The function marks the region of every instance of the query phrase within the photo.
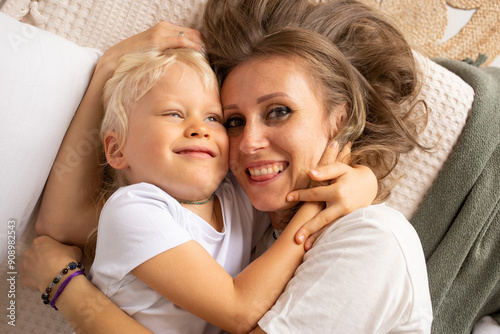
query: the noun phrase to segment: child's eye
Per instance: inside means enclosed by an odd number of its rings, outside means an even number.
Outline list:
[[[279,106],[281,107],[276,107],[274,108],[268,113],[266,118],[269,120],[278,119],[283,118],[287,116],[291,113],[291,109],[287,107],[283,106]]]
[[[162,112],[162,116],[169,116],[178,118],[182,118],[183,117],[181,113],[177,111],[168,111],[163,113]]]
[[[220,116],[216,115],[210,115],[212,116],[208,116],[205,120],[209,122],[215,122],[222,123],[222,120]]]

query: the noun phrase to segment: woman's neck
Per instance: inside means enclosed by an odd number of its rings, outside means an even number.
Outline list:
[[[181,206],[196,214],[212,226],[217,232],[222,232],[224,227],[223,220],[222,211],[221,207],[220,202],[217,196],[214,196],[213,200],[203,204],[191,204],[181,203]]]
[[[284,230],[290,220],[291,220],[302,204],[301,202],[293,207],[278,211],[270,212],[268,212],[271,222],[272,225],[275,230]]]

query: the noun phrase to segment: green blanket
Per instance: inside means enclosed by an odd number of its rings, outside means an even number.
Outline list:
[[[500,68],[478,68],[465,63],[446,59],[434,59],[437,63],[458,75],[474,89],[475,97],[470,116],[456,146],[430,190],[411,221],[420,236],[427,262],[430,288],[434,314],[433,333],[470,333],[475,322],[485,315],[491,315],[500,323],[500,138]]]

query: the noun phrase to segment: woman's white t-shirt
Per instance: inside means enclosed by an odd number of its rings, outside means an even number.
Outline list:
[[[430,333],[432,318],[432,309],[425,260],[419,238],[414,229],[401,213],[385,205],[381,204],[359,209],[335,222],[316,241],[312,249],[307,252],[302,263],[273,308],[259,321],[259,326],[267,333],[273,334],[280,333],[357,333]]]

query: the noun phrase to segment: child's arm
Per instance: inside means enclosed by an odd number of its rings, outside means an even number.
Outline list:
[[[357,209],[371,205],[376,198],[378,190],[378,180],[374,173],[370,168],[361,165],[349,166],[350,144],[344,146],[339,155],[339,145],[335,142],[326,149],[318,166],[315,170],[311,170],[309,174],[312,180],[320,182],[328,182],[328,185],[294,191],[288,194],[287,200],[292,201],[299,201],[326,202],[326,208],[313,218],[306,223],[298,232],[295,237],[298,243],[300,237],[307,238],[305,245],[307,251],[325,226]]]
[[[92,80],[65,136],[48,179],[43,195],[40,210],[37,217],[36,226],[37,233],[41,235],[48,235],[62,242],[83,246],[89,233],[96,227],[102,203],[98,202],[99,190],[102,180],[102,170],[99,161],[100,146],[99,129],[103,114],[103,108],[101,100],[104,85],[116,69],[119,58],[125,54],[146,48],[165,49],[183,47],[195,49],[202,49],[203,43],[201,34],[197,31],[189,28],[185,28],[162,22],[144,32],[127,39],[106,51],[97,64]],[[184,31],[184,37],[178,36],[180,30]]]
[[[313,217],[322,209],[322,205],[310,202],[303,205],[271,248],[246,268],[234,279],[209,255],[201,245],[194,241],[190,241],[160,254],[143,263],[134,269],[132,273],[152,288],[177,305],[203,319],[229,332],[246,333],[256,327],[258,321],[271,307],[277,299],[301,262],[304,254],[304,245],[295,243],[294,236],[299,227],[306,221]]]

